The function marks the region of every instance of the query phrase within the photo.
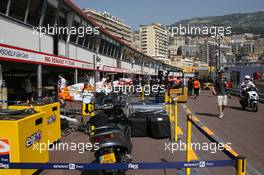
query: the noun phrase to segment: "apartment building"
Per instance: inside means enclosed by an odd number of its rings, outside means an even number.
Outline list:
[[[140,28],[141,47],[141,51],[145,54],[146,54],[156,59],[167,62],[166,61],[168,60],[168,45],[169,37],[165,27],[160,24],[154,23],[153,23],[149,25],[141,25]]]
[[[104,28],[113,35],[117,37],[126,43],[131,45],[132,43],[132,38],[133,32],[131,27],[126,24],[120,19],[116,17],[111,15],[110,13],[104,12],[96,12],[95,10],[89,9],[85,9],[83,10],[85,14],[93,19],[96,23]]]

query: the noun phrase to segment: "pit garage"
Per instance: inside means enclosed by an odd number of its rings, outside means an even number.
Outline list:
[[[38,69],[38,65],[32,64],[23,63],[15,62],[0,61],[2,71],[2,75],[4,82],[8,89],[8,101],[12,102],[13,101],[23,101],[27,100],[25,89],[25,82],[28,78],[31,83],[33,91],[33,98],[37,100],[38,94],[38,85],[37,87],[38,81],[37,75]],[[58,74],[62,74],[67,81],[68,86],[77,82],[82,82],[84,77],[86,74],[91,75],[94,71],[84,70],[77,70],[78,76],[75,77],[76,70],[71,68],[60,67],[50,66],[42,66],[42,87],[41,89],[43,97],[50,95],[54,92],[55,94],[56,92],[57,83],[58,79]]]

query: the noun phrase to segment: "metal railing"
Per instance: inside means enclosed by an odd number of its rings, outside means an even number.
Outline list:
[[[186,162],[192,162],[191,159],[191,155],[192,149],[191,145],[192,139],[192,125],[193,125],[205,136],[212,142],[216,143],[217,144],[224,143],[223,141],[216,136],[211,134],[207,131],[203,129],[204,127],[202,123],[196,118],[196,120],[193,119],[191,112],[187,112],[187,116],[186,114],[187,119],[186,132],[187,130],[186,137],[186,146],[187,144],[186,151]],[[236,169],[236,175],[246,175],[246,157],[240,155],[231,149],[228,149],[226,145],[223,151],[230,159],[230,163],[233,162],[233,167],[237,168]],[[178,135],[177,131],[178,125],[178,105],[177,98],[172,98],[165,93],[165,105],[166,110],[169,115],[170,119],[172,119],[172,110],[173,108],[174,126],[174,136],[171,140],[175,141],[176,143],[178,140]],[[191,173],[190,167],[185,167],[186,169],[185,173],[186,175],[190,175]],[[200,163],[201,165],[201,160]]]

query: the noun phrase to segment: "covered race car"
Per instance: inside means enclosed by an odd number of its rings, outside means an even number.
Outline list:
[[[84,83],[79,83],[77,84],[76,84],[69,86],[66,87],[58,93],[59,98],[60,98],[66,101],[81,101],[83,100],[83,96],[91,95],[92,97],[92,92],[94,91],[94,87],[90,85],[89,85],[86,87],[84,87]]]
[[[102,81],[96,83],[96,89],[95,89],[93,85],[89,85],[85,87],[84,88],[84,83],[80,83],[72,85],[66,87],[58,93],[59,98],[60,98],[66,101],[83,101],[83,98],[89,96],[93,97],[93,92],[96,90],[96,92],[105,92],[106,94],[111,92],[113,89],[114,88],[110,86],[118,87],[116,86],[127,86],[132,85],[132,80],[130,79],[122,78],[118,81],[114,81],[113,83],[108,83],[107,84],[106,79],[102,79]]]

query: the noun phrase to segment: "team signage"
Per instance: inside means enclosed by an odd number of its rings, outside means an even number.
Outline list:
[[[103,70],[109,72],[116,72],[125,73],[129,73],[130,71],[131,70],[119,68],[107,66],[103,66]]]
[[[13,61],[32,63],[39,64],[45,64],[52,65],[69,67],[76,68],[93,70],[95,68],[94,67],[93,63],[77,60],[71,59],[64,57],[55,56],[36,52],[24,49],[15,48],[7,46],[0,44],[0,61],[1,59]],[[140,74],[143,72],[140,70],[132,70],[114,67],[104,65],[100,70],[109,72],[130,73]]]
[[[36,52],[30,51],[23,49],[10,48],[7,46],[0,45],[0,59],[10,60],[11,61],[26,62],[40,64],[44,64],[62,66],[75,68],[88,69],[93,69],[93,64],[85,61],[76,60],[63,57],[59,57],[46,54],[42,53],[38,53]]]

